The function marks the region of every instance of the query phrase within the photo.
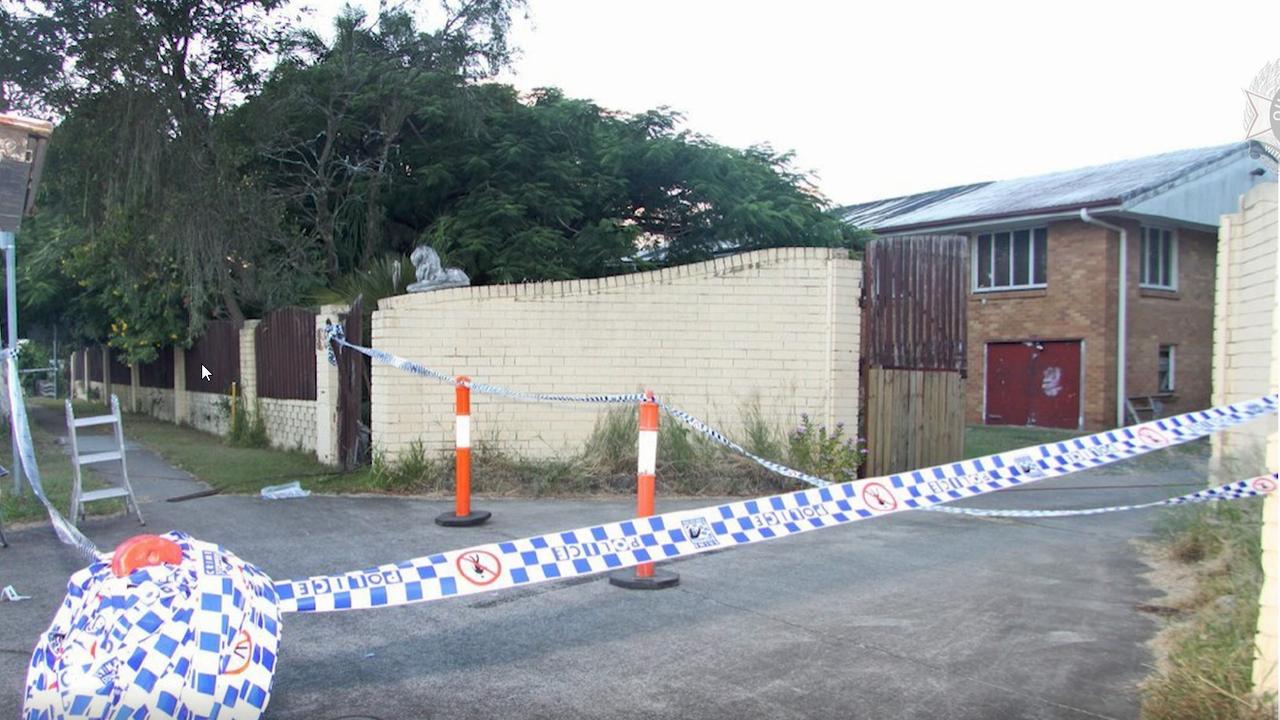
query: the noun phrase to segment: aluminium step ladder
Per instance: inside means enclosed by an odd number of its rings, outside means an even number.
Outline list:
[[[119,401],[117,395],[111,394],[111,415],[75,418],[71,400],[67,399],[65,403],[67,425],[74,475],[70,511],[71,523],[76,524],[84,518],[83,505],[90,502],[119,497],[126,498],[126,513],[131,507],[141,526],[145,524],[128,477],[125,446]],[[122,486],[105,488],[84,492],[82,488],[81,466],[112,461],[120,461]],[[77,428],[113,424],[117,450],[80,455],[77,438]]]

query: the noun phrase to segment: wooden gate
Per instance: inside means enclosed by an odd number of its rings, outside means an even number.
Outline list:
[[[868,456],[862,472],[869,477],[961,459],[963,452],[967,334],[966,323],[967,241],[961,236],[901,236],[875,239],[868,244],[863,262],[861,381],[861,420]]]
[[[344,347],[338,354],[339,391],[337,408],[338,420],[338,456],[344,469],[353,469],[363,464],[365,447],[361,440],[360,428],[364,395],[366,359],[364,355]],[[347,339],[354,344],[364,344],[363,331],[363,299],[357,298],[345,316],[341,314],[339,319],[344,327]]]

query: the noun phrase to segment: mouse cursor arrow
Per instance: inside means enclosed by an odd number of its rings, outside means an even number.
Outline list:
[[[201,368],[201,376],[203,380],[207,381],[211,380],[212,373],[202,363]]]

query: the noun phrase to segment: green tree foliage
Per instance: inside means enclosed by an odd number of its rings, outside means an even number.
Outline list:
[[[92,0],[0,0],[0,44],[14,47],[23,69],[0,75],[0,108],[45,109],[60,116],[42,189],[41,211],[22,231],[25,310],[70,327],[86,338],[107,338],[129,360],[149,360],[159,344],[188,342],[210,317],[238,318],[319,296],[365,291],[367,301],[412,281],[412,268],[395,261],[427,242],[479,284],[595,276],[703,259],[718,252],[786,245],[857,246],[861,237],[834,218],[788,156],[764,147],[736,150],[681,129],[681,116],[664,108],[636,115],[617,113],[549,88],[526,94],[489,80],[510,61],[508,26],[523,0],[444,0],[420,27],[409,10],[385,10],[373,19],[348,7],[336,18],[332,41],[304,32],[282,33],[278,0],[150,0],[129,4]]]

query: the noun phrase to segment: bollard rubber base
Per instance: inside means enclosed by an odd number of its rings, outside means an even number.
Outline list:
[[[435,524],[445,527],[468,527],[481,525],[491,519],[492,513],[488,511],[479,510],[475,510],[467,515],[458,515],[453,512],[447,512],[440,515],[435,518]]]
[[[652,577],[637,577],[634,569],[626,569],[609,574],[609,583],[617,587],[633,590],[658,590],[676,587],[679,583],[679,575],[673,572],[656,569]]]

